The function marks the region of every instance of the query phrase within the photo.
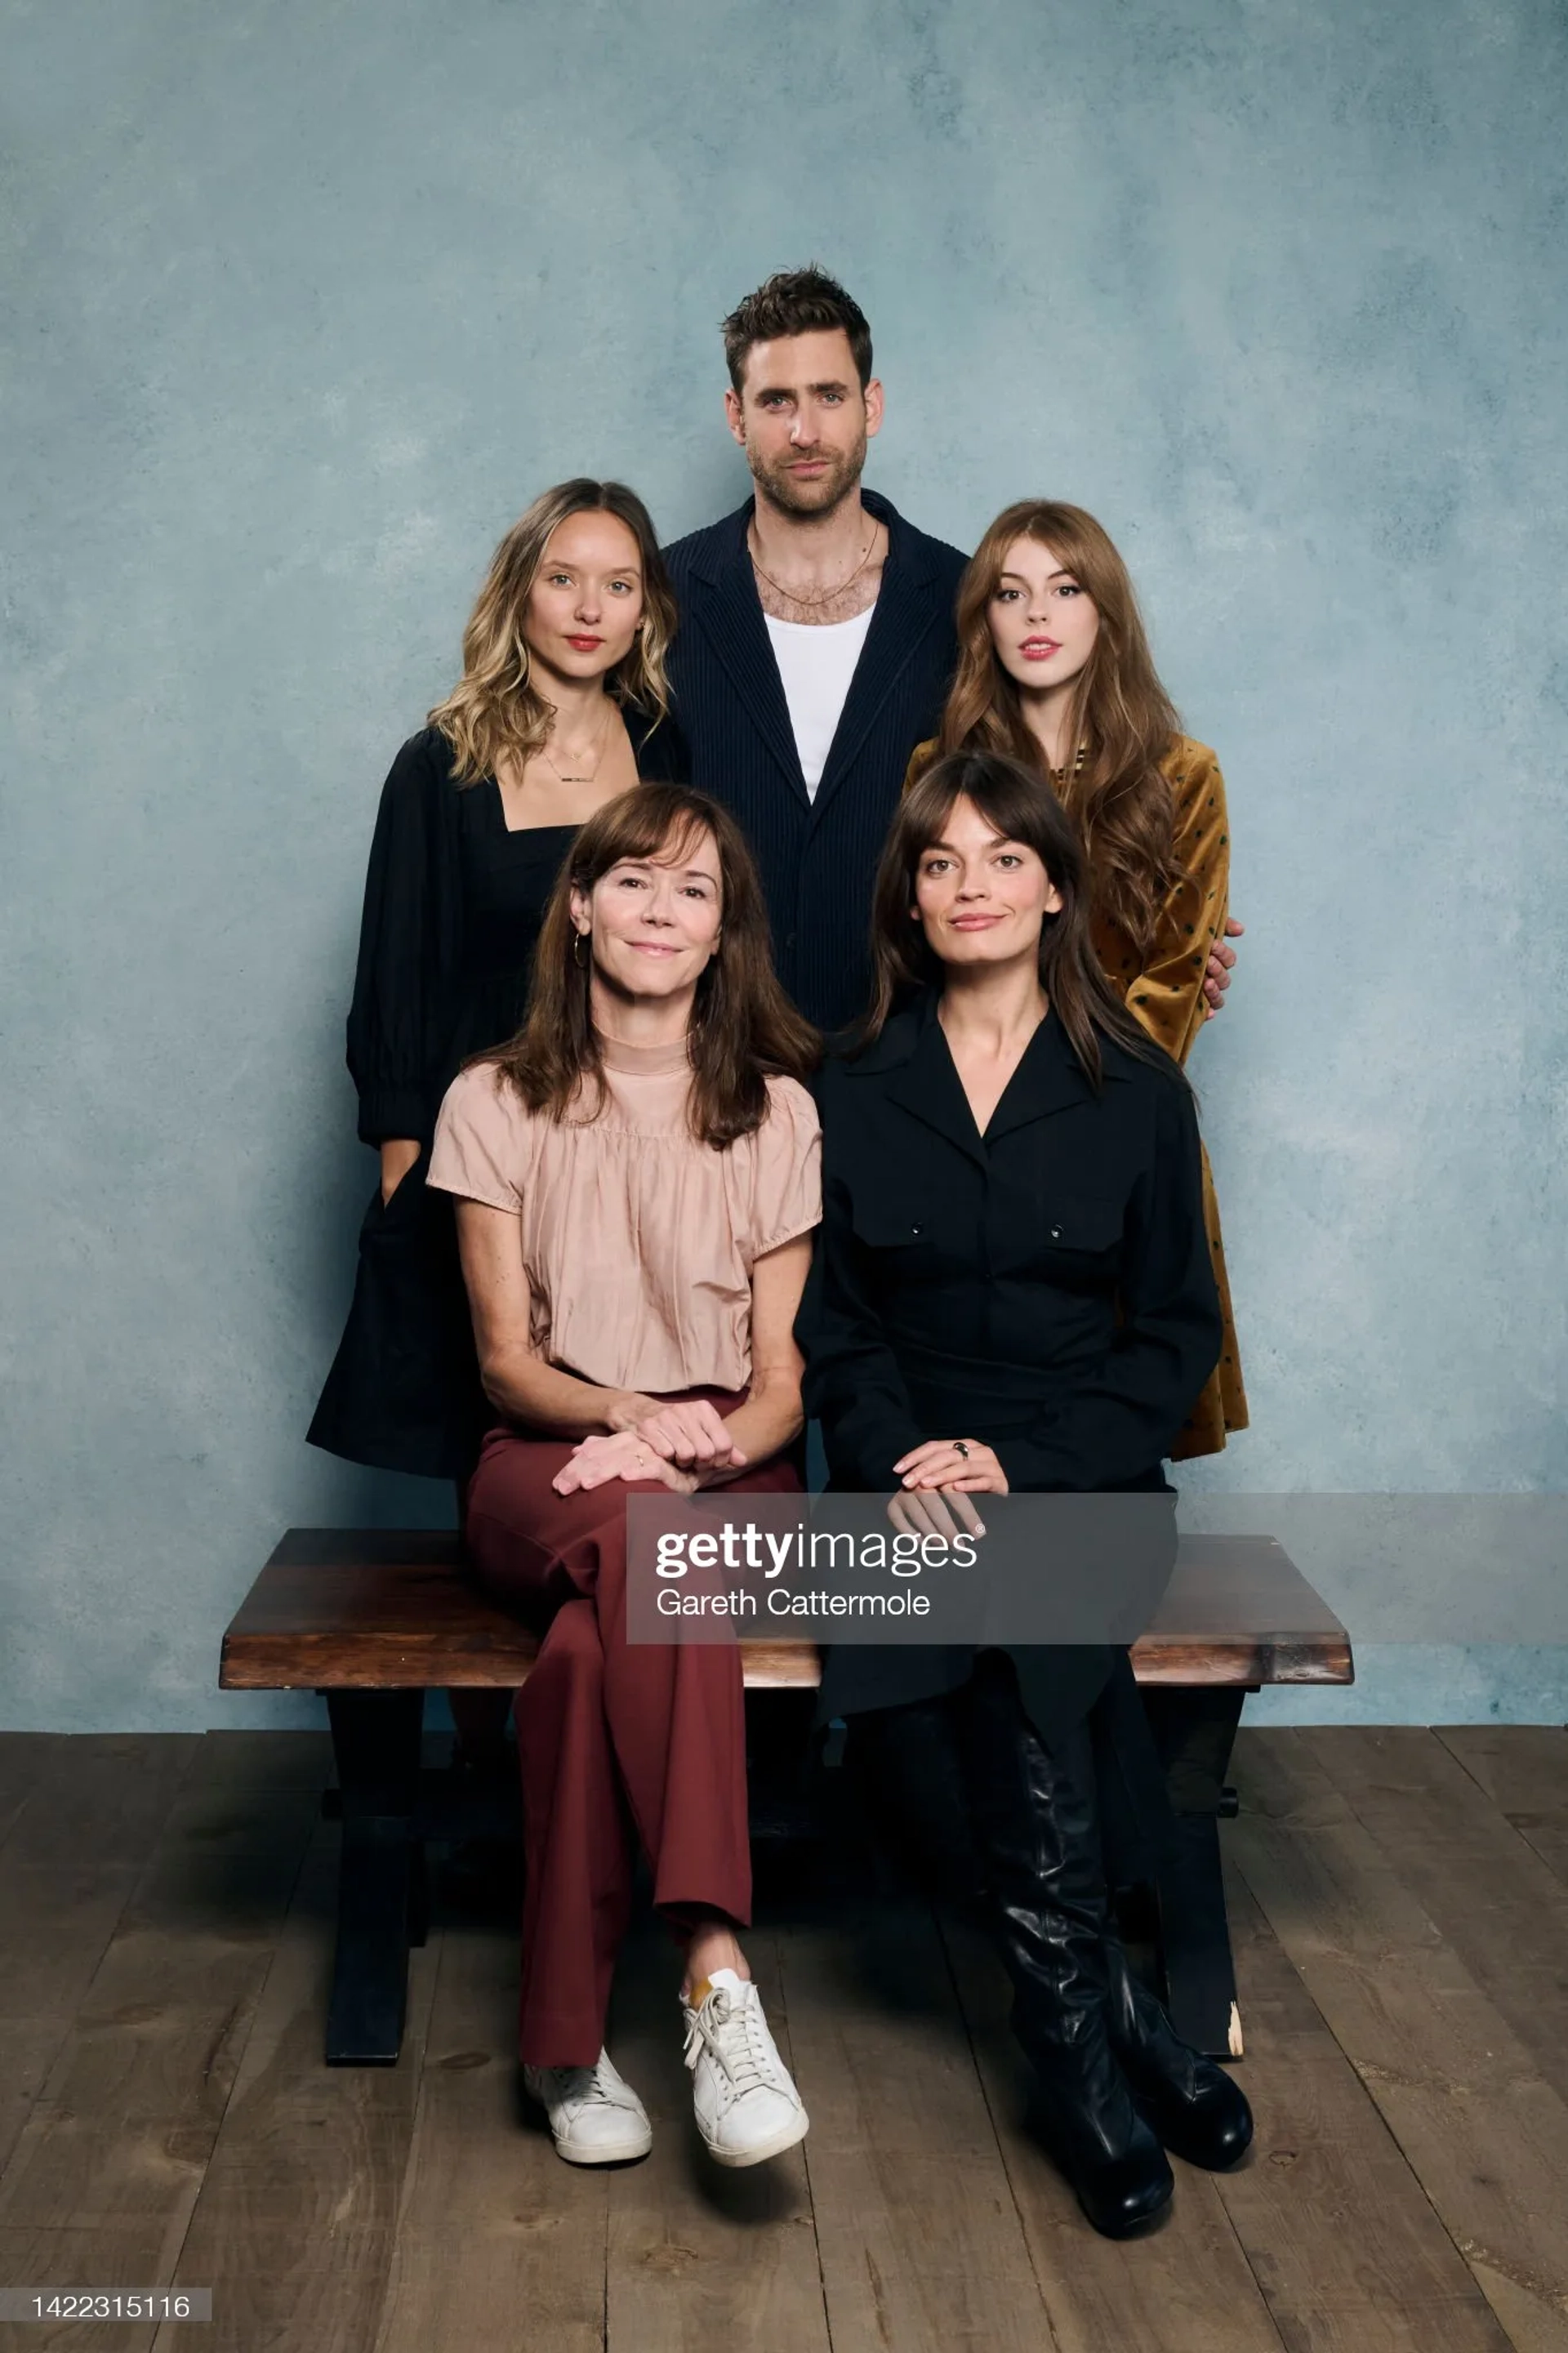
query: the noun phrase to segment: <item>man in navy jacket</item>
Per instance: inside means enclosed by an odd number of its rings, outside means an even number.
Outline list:
[[[864,313],[826,273],[812,269],[773,276],[725,321],[728,423],[754,476],[755,496],[743,508],[666,551],[681,611],[669,666],[691,783],[731,808],[746,833],[763,876],[779,976],[805,1015],[829,1031],[856,1018],[867,1000],[870,900],[877,862],[914,746],[935,733],[957,654],[952,609],[964,555],[918,530],[859,483],[868,441],[881,425],[883,400]]]

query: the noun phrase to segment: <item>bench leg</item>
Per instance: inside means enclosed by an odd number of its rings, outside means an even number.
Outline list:
[[[336,1940],[325,2052],[328,2065],[392,2065],[398,2060],[405,2019],[409,1943],[423,1940],[424,1855],[413,1834],[419,1791],[423,1690],[335,1691],[326,1694],[340,1785],[342,1830]]]
[[[1217,1820],[1235,1807],[1224,1780],[1246,1693],[1237,1687],[1178,1688],[1156,1686],[1144,1691],[1176,1818],[1173,1852],[1158,1882],[1159,1957],[1169,2013],[1181,2038],[1209,2056],[1224,2059],[1241,2056],[1241,2035],[1218,1841]]]

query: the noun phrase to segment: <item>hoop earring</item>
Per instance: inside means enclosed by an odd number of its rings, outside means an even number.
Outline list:
[[[584,945],[589,934],[574,929],[573,955],[574,965],[579,969],[584,969],[586,965],[586,959],[584,953]]]

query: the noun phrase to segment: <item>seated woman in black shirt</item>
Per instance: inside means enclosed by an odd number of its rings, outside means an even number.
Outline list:
[[[893,1513],[918,1521],[931,1496],[973,1525],[971,1497],[1020,1491],[1168,1491],[1160,1465],[1219,1353],[1220,1314],[1203,1219],[1198,1127],[1186,1082],[1119,1004],[1090,950],[1083,854],[1055,796],[1019,763],[999,754],[961,752],[936,763],[900,805],[879,868],[874,914],[875,999],[855,1050],[830,1061],[821,1082],[824,1205],[816,1261],[800,1322],[808,1411],[820,1418],[834,1485],[897,1494]],[[1111,1926],[1107,1885],[1146,1874],[1164,1804],[1157,1760],[1125,1649],[1076,1645],[1046,1650],[837,1649],[825,1671],[825,1712],[885,1711],[944,1698],[1003,1955],[1015,1986],[1014,2027],[1042,2079],[1056,2150],[1095,2227],[1119,2236],[1160,2211],[1173,2194],[1164,2145],[1204,2166],[1234,2162],[1252,2134],[1246,2099],[1223,2071],[1179,2042],[1157,2001],[1132,1979]]]

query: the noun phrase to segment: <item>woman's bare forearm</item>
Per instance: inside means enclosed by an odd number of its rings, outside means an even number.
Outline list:
[[[745,1463],[731,1470],[721,1471],[704,1480],[704,1484],[729,1483],[778,1454],[796,1438],[804,1425],[799,1377],[793,1374],[782,1374],[756,1378],[744,1402],[724,1419],[732,1442],[746,1457]]]
[[[481,1363],[481,1377],[486,1395],[503,1416],[536,1430],[573,1440],[631,1427],[643,1412],[652,1410],[655,1401],[637,1393],[604,1388],[568,1373],[514,1345],[497,1349]]]

